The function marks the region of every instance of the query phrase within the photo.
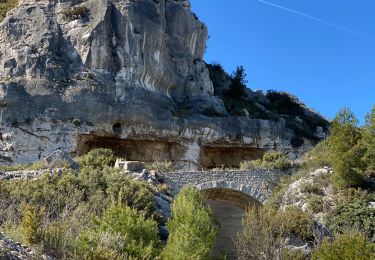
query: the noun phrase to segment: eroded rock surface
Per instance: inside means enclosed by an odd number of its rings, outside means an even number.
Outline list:
[[[291,142],[296,132],[287,126],[282,118],[276,120],[258,120],[250,113],[234,116],[228,112],[221,98],[217,96],[206,64],[202,60],[208,34],[206,26],[191,12],[189,0],[19,0],[19,6],[8,13],[8,16],[0,24],[0,163],[31,162],[44,157],[57,149],[80,155],[93,148],[108,147],[130,160],[152,161],[152,160],[171,160],[190,168],[203,167],[212,168],[227,164],[206,156],[207,151],[216,151],[208,154],[216,154],[219,149],[242,147],[238,160],[258,158],[265,151],[271,149],[286,151],[293,158],[311,146],[311,140],[305,139],[299,147],[292,147]],[[225,158],[226,149],[221,150]]]

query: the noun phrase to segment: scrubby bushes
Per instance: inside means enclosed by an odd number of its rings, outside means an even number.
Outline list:
[[[78,254],[82,240],[77,240],[85,231],[96,232],[91,224],[92,218],[107,221],[108,208],[114,199],[130,208],[124,210],[130,219],[135,214],[148,223],[153,219],[155,208],[154,194],[149,190],[148,184],[131,179],[122,173],[108,166],[113,164],[113,155],[106,150],[97,150],[81,158],[81,167],[79,171],[67,170],[60,177],[56,175],[46,175],[34,180],[18,180],[10,181],[0,180],[0,230],[11,236],[19,238],[18,232],[23,234],[24,242],[37,243],[45,250],[57,258],[82,259]],[[140,233],[145,233],[140,222],[135,222],[134,230],[138,228]],[[26,208],[21,205],[28,205]]]
[[[320,247],[313,252],[312,257],[313,260],[328,260],[345,259],[366,260],[375,259],[375,249],[374,245],[368,242],[365,237],[360,233],[351,231],[341,235],[337,235],[334,242],[330,243],[326,238]]]
[[[114,155],[112,150],[103,148],[98,148],[100,149],[95,149],[80,157],[77,160],[81,168],[82,167],[90,167],[95,168],[102,169],[105,167],[113,167],[115,163],[116,159]]]
[[[175,199],[172,208],[172,219],[167,223],[170,234],[167,244],[162,253],[162,257],[167,260],[192,259],[210,259],[211,252],[218,230],[211,211],[205,204],[202,196],[200,192],[190,187],[188,187],[181,190],[181,191]]]
[[[285,237],[291,235],[296,235],[302,237],[300,238],[308,239],[312,237],[312,233],[313,223],[309,214],[303,212],[299,209],[294,207],[288,207],[285,211],[279,210],[275,210],[269,207],[264,207],[260,208],[254,207],[249,209],[243,222],[244,229],[239,233],[235,239],[235,250],[237,258],[242,260],[249,259],[293,259],[287,257],[292,255],[290,255],[285,244]]]
[[[45,162],[43,161],[37,161],[34,163],[20,164],[10,165],[6,165],[0,166],[0,171],[9,172],[7,171],[11,171],[30,170],[39,170],[49,168]],[[54,168],[56,168],[55,166]]]
[[[349,191],[351,194],[347,195],[346,200],[338,205],[333,211],[328,214],[326,222],[328,226],[333,232],[340,233],[344,233],[348,229],[355,229],[360,231],[370,240],[375,240],[375,208],[369,207],[369,202],[375,200],[375,196],[368,194],[364,192],[358,191],[353,192]]]
[[[274,151],[270,151],[265,153],[262,160],[248,161],[244,161],[240,163],[240,169],[244,170],[253,169],[269,169],[286,170],[290,168],[291,167],[291,163],[283,153]]]
[[[147,165],[146,166],[147,169],[150,170],[156,170],[158,172],[171,172],[177,169],[177,167],[172,163],[174,162],[167,161],[164,161],[160,162],[154,162]]]
[[[85,259],[125,259],[132,258],[153,259],[158,255],[160,242],[158,235],[157,223],[153,220],[144,218],[145,216],[127,206],[123,206],[119,205],[111,207],[105,211],[104,215],[100,218],[96,218],[90,227],[80,235],[78,242],[78,247],[79,253]]]
[[[38,209],[37,207],[29,205],[24,205],[23,208],[22,215],[23,213],[21,224],[22,230],[22,234],[25,242],[29,244],[34,244],[39,242],[40,241],[41,231],[40,232],[41,224],[41,220],[43,213],[44,213],[42,209]]]

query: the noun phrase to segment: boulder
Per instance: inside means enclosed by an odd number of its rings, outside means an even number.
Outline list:
[[[49,167],[63,166],[65,164],[69,165],[69,167],[73,169],[77,169],[79,168],[79,164],[72,159],[69,155],[69,154],[61,150],[57,150],[45,158],[44,159],[44,160]]]

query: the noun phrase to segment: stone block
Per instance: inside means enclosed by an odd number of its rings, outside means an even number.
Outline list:
[[[143,162],[137,161],[130,161],[116,160],[115,167],[116,168],[132,172],[141,172],[145,169],[145,165]]]

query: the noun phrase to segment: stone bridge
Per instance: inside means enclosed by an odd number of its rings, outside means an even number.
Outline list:
[[[234,259],[233,248],[233,237],[242,229],[242,218],[244,217],[246,208],[255,205],[259,206],[265,203],[272,193],[280,178],[286,174],[280,171],[260,170],[247,170],[245,171],[217,171],[171,172],[163,174],[164,181],[167,183],[172,193],[176,195],[183,186],[192,186],[201,191],[206,202],[209,205],[220,224],[220,229],[214,250],[214,254],[218,255],[223,251],[228,252],[231,259]]]
[[[257,203],[264,204],[271,194],[274,188],[285,173],[280,171],[268,170],[245,170],[243,171],[233,170],[227,171],[197,171],[175,172],[171,172],[163,174],[164,181],[169,185],[169,187],[173,194],[177,194],[182,187],[190,185],[205,193],[206,193],[210,190],[215,190],[217,191],[222,190],[223,195],[228,194],[238,194],[242,198],[256,201]],[[229,200],[233,199],[232,195],[226,198],[222,196],[217,199],[225,200]],[[238,204],[238,200],[234,201]],[[221,195],[216,192],[216,195]]]

